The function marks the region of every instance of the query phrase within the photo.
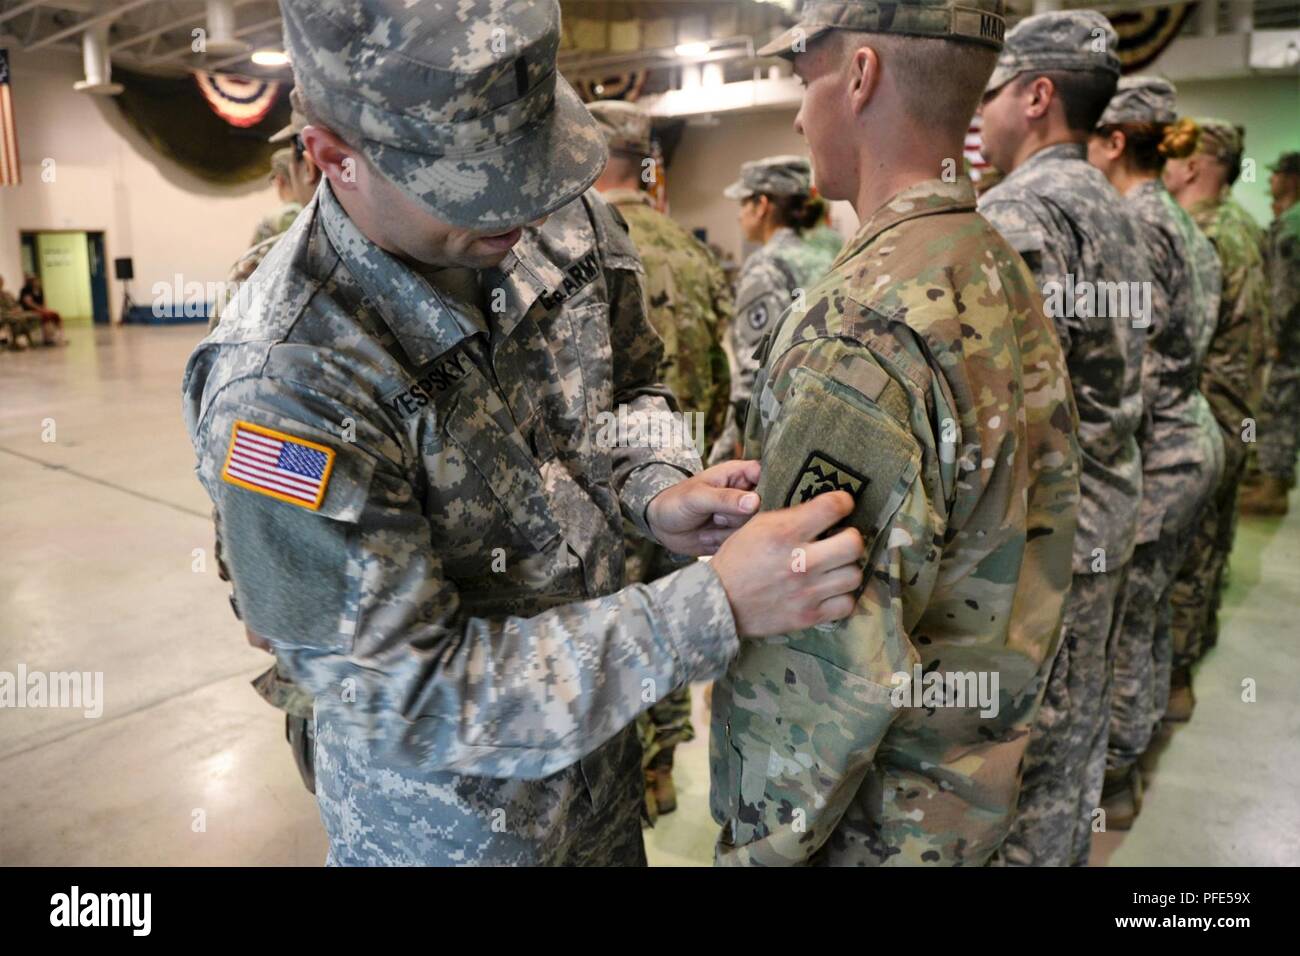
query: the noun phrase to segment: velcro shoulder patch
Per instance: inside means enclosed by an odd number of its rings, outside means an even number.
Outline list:
[[[320,508],[329,483],[336,455],[334,450],[324,445],[243,420],[235,420],[221,476],[225,482],[291,504],[315,511]]]

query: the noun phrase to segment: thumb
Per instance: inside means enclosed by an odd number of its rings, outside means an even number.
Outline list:
[[[735,488],[715,487],[697,481],[692,486],[683,503],[690,512],[700,516],[719,514],[739,516],[748,516],[757,512],[760,504],[760,499],[756,493]]]
[[[822,494],[790,509],[791,517],[796,531],[802,541],[811,541],[850,514],[855,506],[854,498],[848,493],[841,490]]]

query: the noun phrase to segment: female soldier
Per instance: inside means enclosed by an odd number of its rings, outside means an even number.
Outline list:
[[[1088,156],[1126,199],[1139,224],[1154,279],[1142,379],[1145,413],[1139,436],[1143,465],[1143,490],[1136,547],[1125,588],[1126,607],[1116,655],[1106,781],[1102,802],[1108,828],[1127,829],[1142,804],[1137,762],[1147,748],[1167,703],[1171,660],[1170,591],[1199,516],[1223,470],[1223,443],[1208,402],[1199,390],[1200,371],[1216,324],[1221,284],[1220,267],[1212,246],[1164,187],[1160,177],[1166,159],[1189,156],[1196,148],[1200,129],[1190,119],[1175,117],[1175,88],[1166,80],[1150,77],[1123,78],[1089,141]]]
[[[826,202],[813,193],[809,160],[796,156],[776,156],[743,164],[740,179],[725,190],[725,197],[740,201],[739,221],[746,241],[763,244],[744,262],[739,279],[734,320],[727,343],[731,351],[731,405],[722,437],[715,445],[710,460],[711,464],[739,456],[743,433],[742,426],[759,363],[753,354],[769,329],[791,304],[799,305],[808,289],[828,271],[838,250],[822,241],[809,242],[806,234],[816,229],[824,217]]]

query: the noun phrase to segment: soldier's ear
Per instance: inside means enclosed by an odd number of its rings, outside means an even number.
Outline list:
[[[358,167],[362,164],[359,154],[334,132],[324,126],[310,125],[303,129],[301,135],[305,151],[315,165],[337,190],[349,191],[356,188]]]
[[[848,58],[847,78],[851,110],[855,115],[862,112],[874,94],[880,83],[881,61],[876,49],[864,45],[851,52]]]

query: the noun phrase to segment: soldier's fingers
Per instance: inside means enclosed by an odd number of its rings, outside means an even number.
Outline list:
[[[725,528],[739,528],[752,518],[752,515],[746,515],[738,516],[714,513],[713,522],[715,526]]]
[[[693,514],[701,515],[722,514],[749,517],[758,511],[759,497],[753,492],[733,488],[715,487],[702,483],[693,483],[684,500],[685,505]]]
[[[699,474],[699,478],[708,484],[717,487],[730,487],[750,490],[757,485],[761,470],[760,463],[756,460],[729,460],[707,468]]]
[[[860,562],[865,550],[865,545],[861,534],[854,528],[846,528],[823,540],[813,542],[805,546],[805,569],[812,572],[823,571]]]
[[[856,599],[850,595],[840,595],[822,602],[819,606],[819,611],[822,623],[828,623],[850,617],[856,606]]]
[[[854,506],[854,498],[845,491],[835,491],[819,495],[788,510],[788,518],[798,539],[802,541],[814,541],[821,533],[840,521],[850,513]]]
[[[863,582],[863,569],[858,565],[854,564],[840,567],[826,573],[818,575],[813,579],[812,594],[823,602],[839,595],[845,594],[854,595]]]

